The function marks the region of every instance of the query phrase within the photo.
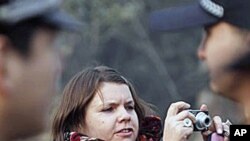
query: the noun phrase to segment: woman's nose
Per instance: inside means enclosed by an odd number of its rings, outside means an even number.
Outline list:
[[[119,111],[119,119],[118,117],[119,122],[128,121],[130,121],[131,120],[131,116],[129,112],[129,110],[128,112],[125,108],[121,108]]]

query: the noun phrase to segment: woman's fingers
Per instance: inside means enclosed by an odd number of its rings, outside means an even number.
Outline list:
[[[223,132],[223,127],[221,118],[219,116],[215,116],[213,119],[215,128],[217,133],[220,134],[224,133]]]
[[[223,137],[223,141],[229,141],[229,138],[228,138],[230,134],[229,127],[232,123],[228,120],[227,121],[223,123],[220,117],[219,116],[215,116],[213,119],[213,123],[209,130],[205,132],[202,133],[204,141],[205,139],[206,141],[208,137],[211,133],[221,135],[219,136],[223,135],[224,139]]]
[[[175,118],[177,119],[175,120],[182,121],[187,118],[191,120],[193,124],[194,123],[196,122],[195,117],[193,114],[186,110],[184,111],[183,111],[178,114],[177,114]]]
[[[203,104],[202,104],[200,108],[201,111],[208,111],[208,109],[207,105]]]
[[[171,104],[168,110],[166,119],[165,120],[164,130],[163,137],[163,141],[186,141],[188,138],[193,132],[193,125],[192,121],[195,122],[195,117],[191,113],[186,110],[184,110],[190,108],[190,106],[188,103],[184,102],[180,101],[182,102],[178,102]],[[191,125],[187,127],[182,120],[187,119],[193,120],[191,121]]]
[[[171,104],[167,113],[167,116],[174,116],[178,114],[181,110],[190,108],[190,104],[189,104],[185,102],[182,101],[178,102]]]
[[[183,141],[188,139],[189,137],[193,132],[193,126],[189,127],[185,127],[183,121],[178,121],[174,120],[166,127],[165,128],[163,136],[163,141],[174,140],[174,141],[177,140],[175,141],[179,140],[178,141],[182,140]]]

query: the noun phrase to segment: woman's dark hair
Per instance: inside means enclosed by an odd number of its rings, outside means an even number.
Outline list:
[[[63,141],[64,134],[65,132],[76,131],[83,126],[85,116],[86,112],[86,109],[93,98],[98,91],[100,86],[103,82],[109,82],[121,84],[126,84],[129,88],[135,103],[135,110],[137,114],[139,121],[139,125],[140,127],[140,122],[145,116],[148,110],[152,110],[148,104],[138,97],[132,84],[128,81],[114,69],[104,66],[99,66],[94,68],[89,68],[83,71],[76,74],[68,83],[64,89],[63,93],[63,97],[55,116],[53,120],[52,131],[53,141]]]

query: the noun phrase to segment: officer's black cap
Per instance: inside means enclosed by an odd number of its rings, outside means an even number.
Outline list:
[[[10,25],[14,25],[19,23],[20,22],[34,18],[39,17],[45,21],[43,22],[46,22],[55,26],[60,29],[71,30],[78,30],[81,26],[82,24],[76,20],[76,19],[69,15],[65,12],[60,9],[61,1],[62,0],[2,0],[0,3],[0,22],[1,24]]]
[[[224,21],[234,25],[240,28],[246,29],[250,29],[250,0],[198,0],[192,4],[183,6],[170,8],[158,11],[153,12],[150,17],[150,26],[153,31],[173,31],[187,28],[200,26],[201,27],[208,25],[214,24],[220,21]]]

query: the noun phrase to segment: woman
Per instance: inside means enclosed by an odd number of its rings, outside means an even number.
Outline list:
[[[158,141],[161,137],[161,122],[159,118],[155,116],[150,116],[150,114],[154,113],[150,106],[136,95],[134,88],[128,80],[126,79],[115,70],[104,66],[98,66],[100,67],[90,68],[75,75],[66,86],[63,92],[63,98],[53,122],[53,141],[112,141]],[[183,119],[188,118],[195,120],[193,115],[186,111],[180,111],[190,107],[187,103],[182,102],[178,102],[171,105],[168,111],[168,115],[165,121],[165,129],[163,137],[164,141],[170,140],[171,141],[185,141],[193,131],[193,127],[187,127],[183,126]]]
[[[90,139],[81,135],[84,134],[93,137],[105,140],[112,140],[114,139],[119,140],[123,139],[135,140],[138,138],[144,139],[142,138],[148,137],[156,140],[160,140],[161,130],[161,123],[159,118],[155,117],[146,117],[146,113],[152,112],[152,111],[148,104],[142,100],[137,96],[133,87],[127,80],[116,71],[110,68],[104,66],[100,66],[95,68],[90,68],[75,75],[66,86],[63,92],[63,99],[54,119],[53,128],[53,141],[65,141],[70,139],[68,138],[78,137]],[[140,126],[148,127],[140,130],[140,135],[137,137]],[[152,128],[150,133],[147,128]]]

